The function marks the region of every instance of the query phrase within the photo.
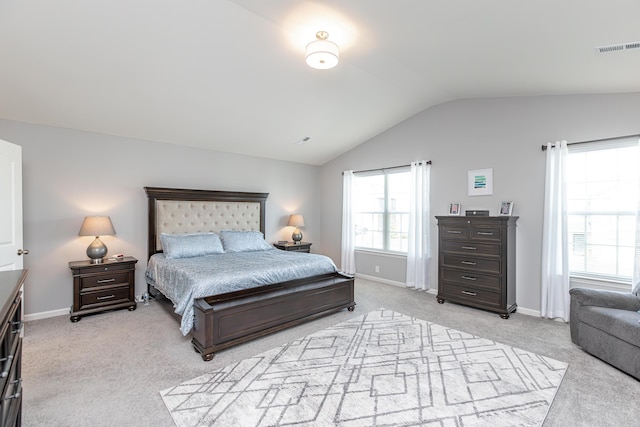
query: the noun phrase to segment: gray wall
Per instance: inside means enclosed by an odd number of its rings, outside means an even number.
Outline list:
[[[314,242],[320,234],[320,202],[316,196],[320,172],[319,167],[130,139],[57,128],[0,120],[0,138],[23,147],[23,193],[24,247],[31,251],[24,261],[24,267],[30,270],[25,292],[25,314],[31,314],[66,309],[72,304],[72,281],[68,261],[86,259],[85,251],[92,238],[76,236],[84,215],[101,214],[111,216],[117,235],[102,238],[111,254],[122,253],[136,257],[139,261],[136,276],[136,296],[146,291],[144,276],[146,260],[147,207],[144,186],[263,192],[268,192],[266,219],[266,241],[290,240],[292,228],[285,226],[290,212],[299,212],[305,216],[304,240]],[[312,250],[316,253],[320,245],[313,245]]]
[[[640,133],[640,93],[628,94],[575,96],[523,97],[455,101],[430,108],[322,166],[322,245],[326,253],[339,263],[340,257],[342,171],[350,169],[357,170],[400,165],[419,160],[433,160],[431,175],[431,198],[432,215],[446,215],[449,202],[462,202],[462,209],[488,209],[496,216],[500,201],[509,200],[514,202],[513,215],[519,215],[517,234],[517,304],[526,310],[540,311],[540,283],[542,219],[544,188],[545,156],[541,149],[542,144],[564,139],[570,142],[599,139]],[[492,196],[467,197],[467,170],[493,168],[494,192]],[[405,263],[397,258],[386,265],[387,270],[376,273],[370,269],[378,260],[362,260],[369,255],[361,253],[358,257],[358,273],[403,283]],[[436,221],[432,218],[430,277],[433,288],[437,288],[437,236]]]
[[[286,227],[287,216],[293,211],[305,214],[304,240],[313,242],[312,251],[330,255],[338,265],[340,258],[342,171],[402,165],[414,160],[432,160],[431,187],[432,215],[445,215],[450,202],[461,202],[463,209],[489,209],[495,215],[501,200],[514,200],[514,215],[519,215],[517,238],[517,302],[523,308],[538,311],[540,306],[540,264],[545,157],[539,145],[556,140],[581,141],[640,133],[640,94],[506,98],[455,101],[430,108],[319,168],[311,166],[49,127],[0,120],[0,138],[23,147],[24,246],[32,251],[24,262],[30,273],[25,293],[25,312],[29,314],[65,309],[71,305],[72,295],[68,261],[83,259],[90,238],[76,236],[84,215],[103,214],[111,216],[118,235],[103,238],[111,253],[120,252],[137,257],[140,261],[137,271],[137,295],[145,290],[146,224],[147,216],[144,186],[173,187],[268,192],[266,236],[268,241],[290,239],[291,228]],[[405,282],[404,259],[359,253],[357,258],[359,273],[391,282]],[[467,170],[494,168],[494,196],[467,197]],[[431,287],[437,288],[437,246],[435,220],[431,221]]]

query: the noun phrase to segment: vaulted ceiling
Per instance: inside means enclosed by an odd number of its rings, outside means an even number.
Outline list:
[[[640,0],[457,0],[338,0],[316,1],[282,0],[120,0],[98,1],[74,0],[4,0],[0,2],[0,118],[284,160],[320,165],[432,105],[463,98],[626,92],[640,92],[640,48],[597,53],[593,47],[640,41]],[[340,48],[340,64],[331,70],[316,70],[305,65],[305,46],[323,29]]]

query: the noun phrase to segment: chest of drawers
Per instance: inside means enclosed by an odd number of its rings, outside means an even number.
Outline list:
[[[0,271],[0,317],[1,321],[0,328],[0,388],[1,392],[0,401],[0,426],[20,426],[22,409],[22,386],[21,365],[23,325],[22,308],[22,297],[24,284],[27,274],[27,270]]]
[[[99,264],[93,264],[89,261],[76,261],[68,263],[73,275],[73,305],[70,311],[70,321],[75,322],[80,320],[81,316],[114,309],[127,308],[131,311],[135,310],[137,305],[135,299],[135,266],[137,259],[130,257],[125,257],[119,261],[106,260]]]
[[[496,312],[506,320],[517,308],[516,299],[515,272],[516,222],[518,217],[510,216],[488,217],[469,217],[437,216],[439,239],[438,270],[438,292],[437,301],[442,304],[446,300]]]

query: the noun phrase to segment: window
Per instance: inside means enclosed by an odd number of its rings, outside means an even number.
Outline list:
[[[638,160],[640,156],[638,138],[626,138],[599,143],[570,145],[567,163],[567,187],[569,246],[569,264],[572,277],[627,283],[631,283],[634,265],[636,211],[638,207],[639,189],[639,175]]]
[[[355,209],[355,247],[385,251],[406,253],[408,248],[409,213],[410,205],[410,171],[406,168],[372,174],[359,174],[355,176],[353,198]]]

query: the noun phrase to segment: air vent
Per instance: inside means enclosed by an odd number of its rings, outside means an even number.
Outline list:
[[[595,47],[594,50],[598,53],[606,53],[626,50],[639,49],[640,47],[640,41],[632,42],[615,44],[611,45],[601,46]]]

